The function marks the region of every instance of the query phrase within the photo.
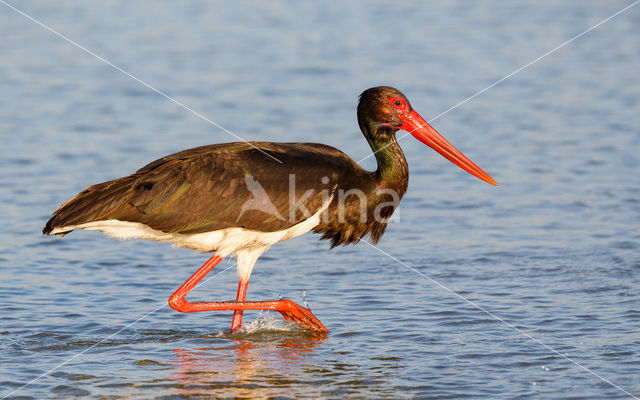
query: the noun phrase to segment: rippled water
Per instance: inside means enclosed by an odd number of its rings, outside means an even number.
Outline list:
[[[147,162],[180,149],[236,139],[0,3],[0,222],[0,395],[15,398],[388,398],[629,398],[640,393],[640,181],[638,177],[640,142],[640,5],[634,7],[433,122],[435,127],[501,183],[497,189],[467,175],[412,138],[401,140],[411,168],[411,184],[397,217],[376,249],[367,244],[332,250],[311,233],[278,245],[259,260],[252,276],[248,299],[290,298],[301,303],[304,290],[314,312],[332,332],[318,337],[286,326],[276,314],[247,313],[245,333],[229,335],[230,313],[176,313],[165,300],[208,256],[141,241],[118,242],[91,232],[76,232],[62,239],[39,235],[44,222],[59,204],[88,185],[130,173]],[[428,120],[627,6],[631,1],[445,3],[426,7],[422,2],[323,2],[316,5],[275,2],[241,4],[198,2],[110,2],[106,3],[22,1],[16,7],[247,140],[318,141],[339,147],[358,161],[370,153],[355,121],[355,98],[366,87],[387,83],[402,89]],[[225,261],[212,272],[211,280],[194,291],[193,299],[233,299],[237,284],[234,263]],[[371,157],[360,163],[374,169]]]

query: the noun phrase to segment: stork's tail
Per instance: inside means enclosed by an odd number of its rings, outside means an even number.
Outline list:
[[[63,236],[73,230],[72,227],[85,223],[108,219],[113,212],[120,209],[125,206],[128,200],[127,192],[131,189],[133,181],[132,176],[122,178],[97,184],[87,188],[60,206],[55,211],[42,230],[43,234],[48,235],[53,234]]]

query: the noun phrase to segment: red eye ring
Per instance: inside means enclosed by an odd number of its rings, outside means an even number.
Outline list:
[[[407,103],[403,98],[397,97],[388,97],[389,102],[392,107],[399,111],[406,112],[409,108]]]

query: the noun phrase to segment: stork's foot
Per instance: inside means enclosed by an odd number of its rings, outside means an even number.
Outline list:
[[[328,329],[316,318],[310,310],[299,305],[290,300],[279,300],[275,310],[280,312],[287,321],[294,322],[306,328],[317,332],[328,333]]]

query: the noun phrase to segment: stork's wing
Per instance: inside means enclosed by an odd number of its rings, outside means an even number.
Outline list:
[[[114,219],[131,222],[138,222],[164,232],[197,233],[233,227],[238,227],[267,232],[283,230],[300,222],[316,212],[348,169],[344,163],[353,163],[343,152],[328,146],[305,143],[274,143],[260,142],[244,143],[240,142],[205,146],[187,150],[156,160],[129,176],[91,186],[59,207],[42,232],[64,234],[72,229],[63,229],[89,222]],[[264,153],[270,154],[282,163],[276,161]],[[267,196],[260,195],[260,187]]]

